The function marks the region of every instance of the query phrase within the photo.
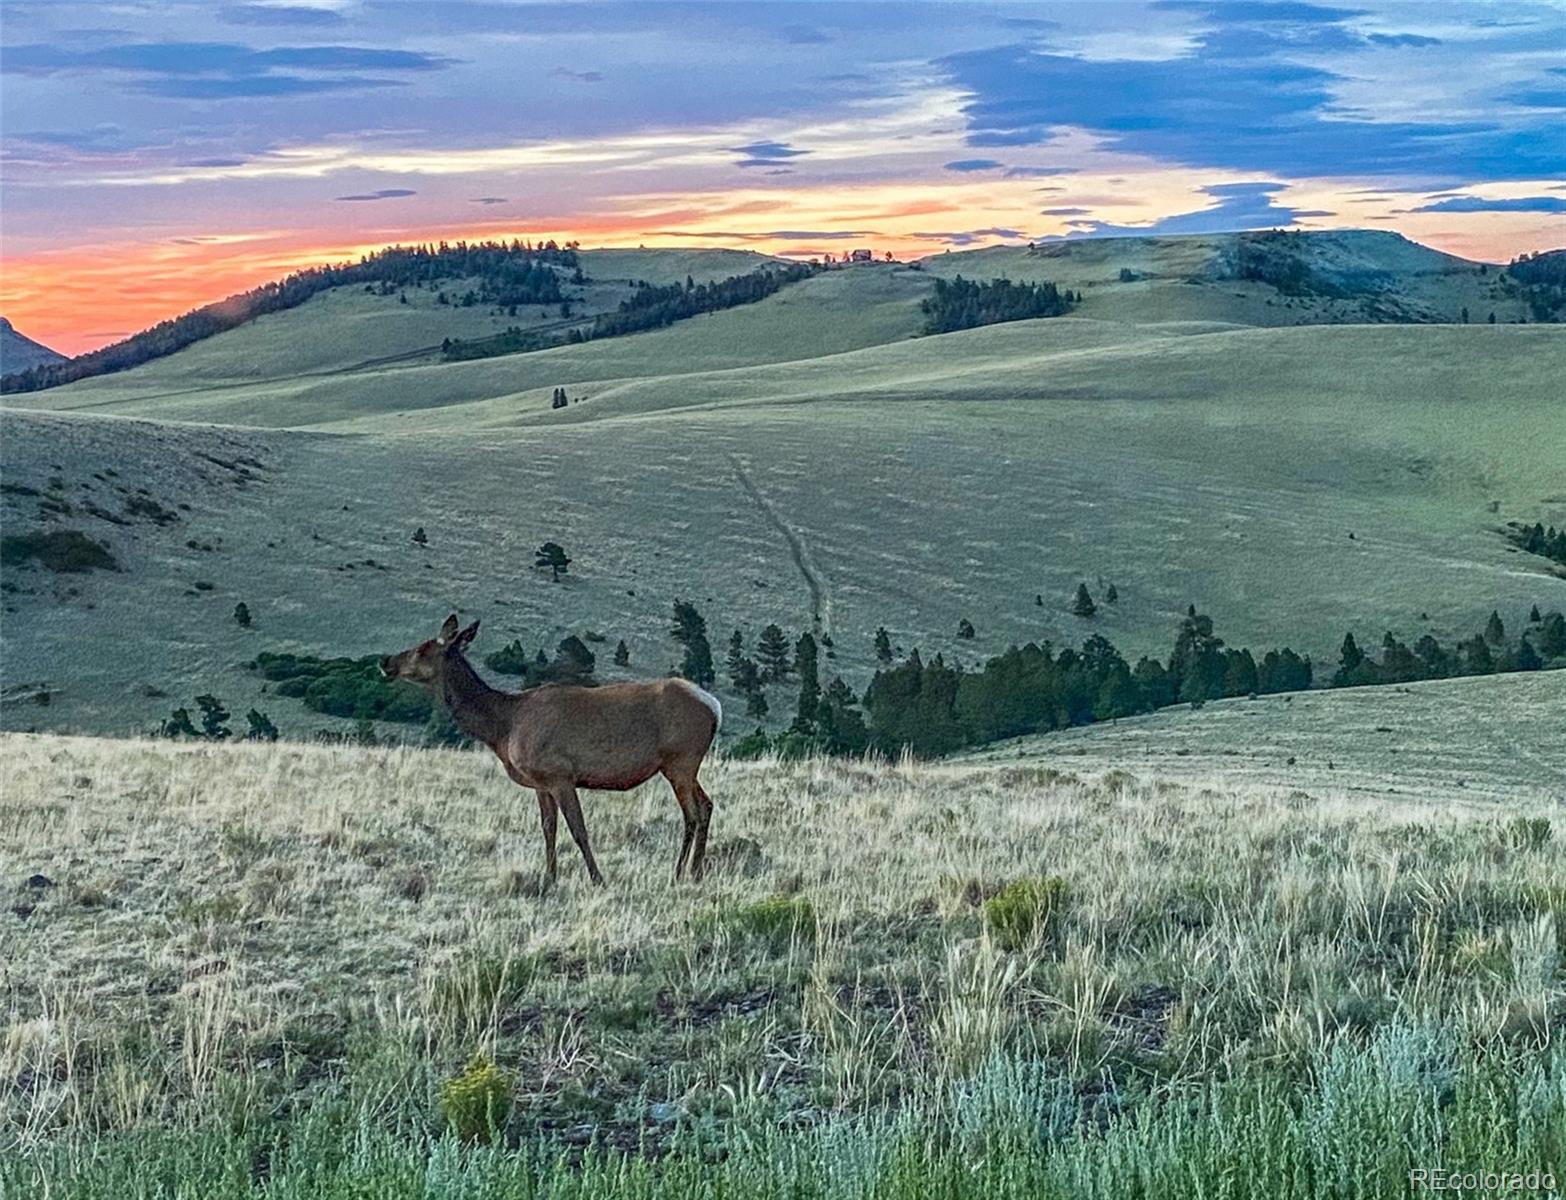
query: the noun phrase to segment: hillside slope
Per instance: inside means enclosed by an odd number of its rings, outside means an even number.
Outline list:
[[[1533,800],[1555,805],[1566,804],[1566,758],[1553,731],[1538,720],[1539,714],[1566,712],[1566,670],[1537,673],[1333,690],[1220,701],[1194,711],[1182,707],[1126,720],[1000,743],[960,758],[973,763],[1040,763],[1074,771],[1119,770],[1200,785],[1249,784],[1383,798]]]
[[[1211,614],[1230,646],[1291,647],[1330,664],[1346,630],[1365,640],[1471,637],[1494,609],[1515,632],[1532,606],[1566,609],[1566,578],[1497,534],[1508,519],[1566,525],[1566,434],[1558,414],[1566,335],[1553,325],[1304,324],[1281,329],[1212,321],[1105,319],[1090,295],[1078,314],[916,338],[935,269],[878,265],[827,271],[756,303],[697,317],[654,332],[472,362],[397,361],[354,367],[350,356],[432,336],[429,309],[341,289],[134,371],[10,399],[0,451],[6,534],[76,533],[104,542],[121,570],[59,575],[29,558],[4,568],[4,726],[134,733],[200,692],[217,692],[238,712],[255,704],[293,733],[326,725],[241,666],[263,649],[357,656],[407,646],[453,608],[485,618],[483,654],[516,637],[550,650],[564,634],[604,636],[599,659],[623,637],[637,676],[669,670],[678,660],[666,627],[674,599],[698,603],[717,647],[738,627],[749,645],[768,622],[833,637],[823,668],[861,690],[873,670],[872,635],[884,625],[899,644],[971,663],[1029,639],[1070,645],[1101,633],[1129,656],[1165,654],[1189,603]],[[1173,274],[1225,269],[1211,239],[1136,239],[1137,247],[1071,243],[1063,259],[1115,289],[1150,289],[1153,280],[1119,281],[1119,262],[1134,250]],[[604,251],[617,271],[730,271],[730,256]],[[561,585],[529,565],[543,540],[561,541],[576,561]],[[1445,278],[1448,260],[1395,241],[1371,246]],[[1087,622],[1068,611],[1077,583],[1119,595]],[[1369,269],[1341,245],[1322,261],[1341,274]],[[1044,262],[1024,249],[975,252],[972,261]],[[781,684],[770,695],[774,723],[791,715],[794,695]],[[255,617],[246,630],[231,615],[241,600]],[[315,308],[319,338],[300,324]],[[731,713],[744,706],[719,680]],[[557,386],[575,403],[550,407]]]
[[[24,370],[34,366],[64,361],[66,356],[18,332],[7,318],[0,317],[0,374]]]

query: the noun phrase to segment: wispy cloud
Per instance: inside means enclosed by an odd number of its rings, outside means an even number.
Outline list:
[[[6,55],[6,70],[27,75],[78,74],[124,76],[136,90],[168,98],[204,100],[293,96],[392,86],[402,81],[384,76],[434,71],[450,65],[454,60],[426,52],[353,46],[307,46],[255,49],[236,42],[130,42],[88,48],[37,42],[10,48]]]
[[[1555,196],[1535,196],[1493,199],[1474,195],[1462,195],[1436,201],[1408,210],[1415,213],[1432,212],[1463,213],[1496,212],[1529,213],[1566,213],[1566,198]]]
[[[732,153],[742,156],[734,164],[742,168],[775,167],[794,158],[809,154],[810,151],[796,148],[782,142],[769,140],[762,140],[731,148]]]
[[[366,193],[351,194],[334,197],[335,201],[361,202],[376,201],[409,197],[417,194],[416,190],[403,188],[388,188]]]
[[[226,5],[218,10],[218,18],[228,24],[259,26],[301,26],[320,27],[345,25],[348,18],[342,13],[334,8],[293,4],[242,3]]]
[[[951,161],[944,164],[944,170],[959,172],[981,172],[1001,168],[1004,164],[996,160],[987,158],[974,158]]]

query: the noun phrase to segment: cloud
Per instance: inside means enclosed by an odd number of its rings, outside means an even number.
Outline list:
[[[1293,177],[1332,176],[1492,179],[1556,177],[1566,171],[1566,145],[1553,115],[1535,108],[1472,108],[1459,117],[1420,113],[1418,119],[1371,119],[1345,108],[1338,95],[1361,75],[1360,58],[1395,46],[1411,56],[1429,55],[1440,41],[1419,34],[1361,33],[1355,24],[1366,15],[1361,10],[1290,2],[1166,0],[1156,7],[1192,13],[1202,23],[1185,53],[1155,60],[1088,58],[1023,43],[956,52],[936,61],[952,83],[966,94],[967,145],[976,148],[1046,145],[1064,128],[1086,129],[1099,137],[1103,148],[1186,164]],[[1353,68],[1336,66],[1347,56],[1356,56]]]
[[[926,231],[913,234],[915,238],[941,242],[954,246],[967,246],[978,242],[998,239],[1009,240],[1025,239],[1028,235],[1018,229],[999,227],[990,227],[981,229],[962,231]]]
[[[1083,207],[1068,206],[1045,208],[1040,210],[1041,215],[1060,216],[1080,216],[1089,213],[1090,209]]]
[[[1219,232],[1288,226],[1307,213],[1274,203],[1273,196],[1287,185],[1272,181],[1255,181],[1206,186],[1202,191],[1218,202],[1206,208],[1173,215],[1142,225],[1125,225],[1096,220],[1076,220],[1068,222],[1074,230],[1068,237],[1132,235],[1138,236]]]
[[[1005,172],[1005,178],[1038,178],[1077,173],[1078,168],[1070,167],[1030,166],[1017,166],[1008,168]]]
[[[1463,195],[1441,200],[1408,210],[1412,212],[1452,212],[1457,213],[1490,212],[1558,213],[1566,213],[1566,198],[1551,196],[1537,196],[1501,199],[1489,199],[1474,195]]]
[[[830,43],[833,39],[822,31],[810,26],[799,24],[791,24],[783,27],[779,32],[782,39],[789,44],[800,45],[816,45]]]
[[[451,65],[454,60],[418,51],[348,46],[304,46],[257,49],[236,43],[171,41],[115,44],[88,49],[33,42],[7,51],[7,69],[21,74],[46,75],[59,73],[127,75],[137,90],[164,97],[205,100],[241,97],[278,97],[395,86],[401,81],[370,73],[425,73]]]
[[[317,27],[341,25],[346,23],[345,15],[333,9],[303,5],[244,3],[224,6],[218,12],[218,19],[230,24],[260,26],[312,26]]]
[[[1001,167],[1005,164],[993,159],[983,158],[975,158],[948,162],[943,165],[945,170],[957,172],[975,172],[991,170]]]
[[[416,190],[399,188],[377,190],[373,192],[340,196],[333,198],[337,201],[351,201],[355,202],[374,201],[412,196],[417,194]]]
[[[491,196],[474,197],[469,201],[472,203],[489,206],[498,204],[509,203],[508,197]]]
[[[743,156],[734,164],[743,168],[768,167],[777,167],[793,158],[809,154],[809,151],[792,147],[786,143],[769,140],[763,140],[730,148],[731,152]]]
[[[557,67],[550,72],[550,76],[575,82],[592,84],[603,81],[603,74],[598,71],[576,71],[563,67]]]
[[[1421,47],[1441,45],[1443,40],[1436,38],[1422,35],[1408,34],[1388,35],[1372,33],[1366,36],[1366,40],[1378,46],[1395,47]]]

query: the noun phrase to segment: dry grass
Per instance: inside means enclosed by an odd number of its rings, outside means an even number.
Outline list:
[[[393,1104],[433,1112],[432,1088],[482,1051],[516,1074],[515,1129],[555,1137],[641,1138],[654,1107],[730,1120],[761,1108],[794,1115],[887,1106],[965,1077],[999,1052],[1042,1057],[1085,1086],[1202,1080],[1249,1063],[1295,1064],[1392,1022],[1417,1022],[1538,1047],[1562,1037],[1566,859],[1559,852],[1562,806],[1371,801],[1241,786],[1170,786],[1114,772],[1086,779],[1042,769],[713,762],[705,782],[718,803],[711,873],[701,886],[671,882],[677,812],[662,786],[590,797],[587,816],[609,887],[592,891],[567,843],[559,888],[541,896],[534,804],[481,754],[170,744],[9,735],[3,741],[0,872],[11,910],[0,915],[0,1080],[7,1080],[0,1137],[13,1146],[55,1134],[200,1125],[214,1113],[240,1122],[373,1075]],[[981,902],[1010,880],[1059,876],[1068,896],[1047,938],[1007,952],[985,936]]]

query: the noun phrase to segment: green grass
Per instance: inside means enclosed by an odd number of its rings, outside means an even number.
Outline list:
[[[1222,1082],[1119,1103],[1108,1117],[1064,1081],[1031,1064],[994,1060],[970,1082],[893,1119],[830,1119],[794,1132],[760,1120],[723,1138],[697,1127],[679,1131],[659,1158],[594,1147],[568,1155],[546,1146],[462,1148],[458,1138],[389,1130],[383,1109],[368,1102],[318,1106],[305,1113],[285,1141],[253,1128],[120,1136],[88,1148],[66,1144],[0,1161],[0,1187],[24,1191],[48,1180],[50,1195],[357,1198],[499,1197],[724,1197],[919,1200],[932,1195],[990,1200],[1054,1197],[1330,1198],[1407,1196],[1411,1171],[1490,1172],[1534,1178],[1566,1175],[1566,1059],[1559,1050],[1541,1058],[1514,1058],[1502,1048],[1462,1046],[1424,1030],[1392,1030],[1362,1046],[1343,1045],[1313,1061],[1297,1085],[1264,1068],[1247,1068]]]

